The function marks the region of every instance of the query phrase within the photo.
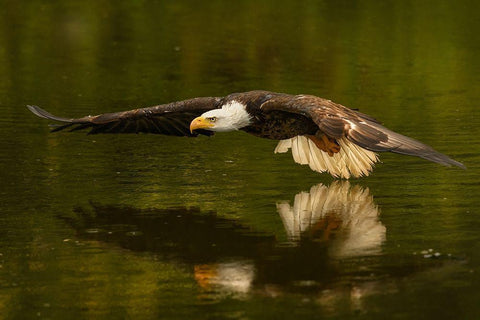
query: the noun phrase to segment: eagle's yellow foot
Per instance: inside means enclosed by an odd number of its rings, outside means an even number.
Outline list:
[[[334,138],[331,138],[324,134],[319,134],[315,135],[308,135],[307,137],[314,142],[317,147],[321,150],[328,153],[329,156],[332,156],[340,151],[340,146]]]

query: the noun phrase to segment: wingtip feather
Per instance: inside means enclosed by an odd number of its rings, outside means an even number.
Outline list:
[[[463,164],[462,163],[452,159],[449,157],[442,154],[441,155],[445,157],[444,158],[442,157],[441,161],[434,161],[436,162],[443,165],[448,166],[455,166],[465,170],[468,168]]]
[[[71,119],[64,118],[55,116],[51,114],[45,110],[37,106],[31,105],[27,105],[27,107],[31,112],[37,116],[42,118],[47,119],[63,122],[71,122]]]
[[[432,147],[412,138],[403,135],[393,131],[377,123],[368,120],[361,123],[355,123],[355,129],[350,131],[348,135],[348,139],[360,146],[366,149],[377,152],[383,152],[387,151],[405,155],[415,156],[446,166],[455,166],[464,169],[466,169],[465,165],[433,149]]]

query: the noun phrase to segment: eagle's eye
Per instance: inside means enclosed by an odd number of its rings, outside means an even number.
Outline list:
[[[211,122],[216,122],[217,118],[218,117],[208,117],[207,120],[209,120]]]

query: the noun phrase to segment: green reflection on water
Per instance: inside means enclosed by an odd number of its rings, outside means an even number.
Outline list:
[[[479,83],[478,4],[470,1],[451,2],[296,2],[280,1],[223,3],[118,1],[114,4],[92,1],[82,2],[3,2],[0,14],[0,180],[0,312],[7,318],[163,317],[206,318],[352,316],[410,318],[419,314],[433,318],[474,318],[478,313],[479,265],[478,172]],[[46,124],[26,112],[25,104],[37,104],[58,115],[75,116],[146,106],[197,96],[216,96],[253,89],[316,94],[361,110],[382,120],[388,127],[421,140],[467,164],[468,171],[445,168],[421,160],[395,155],[382,155],[383,164],[379,164],[371,177],[351,182],[350,189],[364,190],[381,213],[369,230],[385,230],[380,242],[360,255],[337,257],[347,233],[328,231],[341,225],[336,218],[316,220],[315,237],[298,242],[298,236],[279,215],[276,206],[294,205],[295,195],[319,185],[332,189],[332,179],[293,163],[290,155],[272,155],[276,143],[238,133],[195,139],[149,136],[87,136],[80,134],[49,134]],[[174,220],[179,213],[166,208],[199,208]],[[185,231],[189,221],[200,227]],[[112,215],[98,214],[99,205]],[[169,229],[158,225],[167,222],[176,226]],[[438,251],[440,258],[423,258]],[[242,290],[232,290],[236,282]],[[351,199],[344,206],[356,205]]]

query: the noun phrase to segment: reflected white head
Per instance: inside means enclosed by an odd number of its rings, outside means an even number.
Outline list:
[[[246,111],[246,107],[245,105],[234,100],[228,102],[218,109],[214,109],[207,112],[196,118],[191,122],[190,127],[191,132],[197,129],[202,129],[219,132],[225,132],[238,130],[250,124],[251,120],[250,114]]]

